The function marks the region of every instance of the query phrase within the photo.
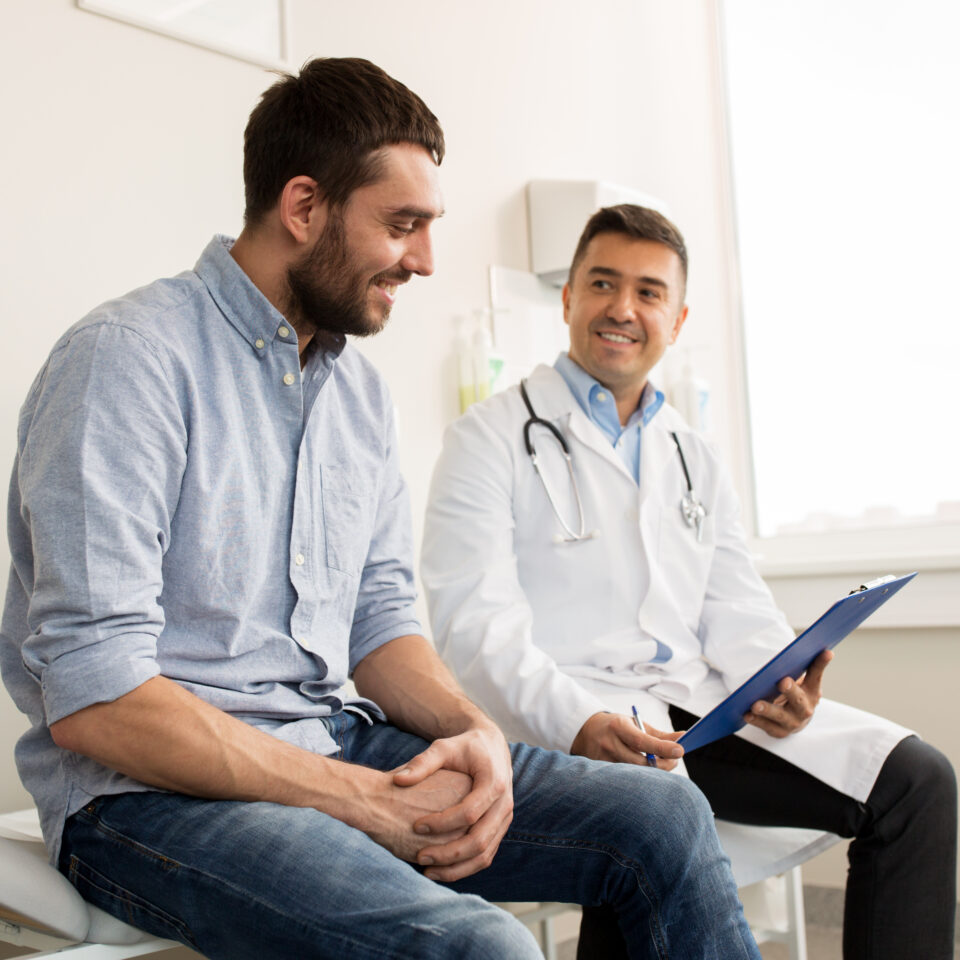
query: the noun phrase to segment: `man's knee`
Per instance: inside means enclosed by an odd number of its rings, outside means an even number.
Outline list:
[[[949,760],[941,751],[915,736],[911,736],[901,741],[890,754],[884,764],[874,789],[878,792],[895,793],[902,795],[912,794],[924,797],[928,802],[933,800],[956,807],[957,785],[955,772]]]
[[[506,958],[521,960],[542,960],[542,954],[536,940],[524,924],[506,911],[473,896],[464,896],[460,901],[465,908],[440,932],[442,947],[436,956],[455,957],[459,960],[502,960]]]
[[[922,784],[924,789],[937,796],[944,802],[950,803],[952,807],[956,807],[957,795],[957,783],[955,771],[949,760],[941,751],[926,743],[918,740],[923,756],[921,771]]]
[[[946,843],[957,834],[957,784],[955,772],[949,760],[939,750],[914,735],[901,741],[888,757],[867,800],[867,806],[873,814],[872,830],[877,836],[889,839],[909,830],[938,835]]]
[[[702,792],[691,780],[678,774],[621,764],[610,764],[607,771],[609,780],[599,795],[597,813],[617,837],[619,844],[629,837],[649,851],[650,846],[684,855],[698,856],[703,847],[713,855],[719,848],[715,830],[714,816],[708,801]]]

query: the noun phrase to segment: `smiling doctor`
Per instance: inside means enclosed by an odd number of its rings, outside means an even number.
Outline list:
[[[799,683],[785,678],[776,702],[755,704],[742,731],[679,760],[678,735],[794,638],[750,558],[731,482],[711,447],[667,404],[647,376],[686,323],[687,250],[677,227],[653,210],[625,204],[596,212],[582,233],[561,298],[571,346],[552,366],[539,365],[521,385],[474,406],[448,429],[434,475],[425,526],[421,571],[438,649],[467,691],[513,738],[594,758],[686,771],[705,792],[719,818],[744,824],[811,829],[850,838],[843,956],[854,958],[952,957],[955,902],[956,783],[944,756],[899,725],[821,697],[821,680],[832,653],[822,654]],[[580,956],[624,956],[617,925],[601,910],[587,910]],[[757,833],[756,861],[776,850],[780,870],[801,861],[836,838],[807,836],[788,856]],[[635,704],[646,734],[629,717]]]

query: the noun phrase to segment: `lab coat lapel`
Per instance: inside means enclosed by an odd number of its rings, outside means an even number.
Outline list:
[[[642,510],[645,503],[652,499],[659,503],[663,501],[665,491],[670,487],[664,481],[664,474],[671,466],[673,459],[677,457],[676,446],[668,430],[655,428],[655,417],[649,427],[643,430],[641,445],[640,464],[640,505]]]
[[[676,636],[675,614],[668,592],[660,581],[662,574],[660,559],[662,510],[673,486],[664,478],[676,453],[671,435],[655,419],[643,430],[640,459],[640,485],[638,510],[640,523],[641,547],[646,564],[646,574],[640,577],[642,597],[639,618],[641,628],[653,637]]]
[[[540,364],[528,379],[528,390],[534,408],[539,416],[555,423],[568,438],[574,439],[606,462],[634,487],[634,480],[618,456],[609,440],[596,425],[586,416],[560,374],[552,367]],[[572,449],[572,457],[576,462],[576,452]]]

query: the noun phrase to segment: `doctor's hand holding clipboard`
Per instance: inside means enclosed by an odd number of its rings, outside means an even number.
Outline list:
[[[916,576],[916,572],[901,576],[888,575],[862,585],[835,603],[816,621],[708,713],[683,733],[679,740],[687,752],[735,732],[747,722],[779,740],[803,728],[812,717],[819,700],[823,672],[832,658],[832,649]]]
[[[802,676],[795,681],[787,675],[778,684],[779,695],[771,701],[759,700],[754,703],[750,711],[744,715],[745,722],[762,730],[771,736],[780,739],[799,731],[809,723],[820,700],[823,673],[834,656],[832,649],[823,650]]]
[[[588,718],[574,740],[570,750],[571,754],[584,756],[593,759],[653,766],[666,770],[673,770],[684,751],[675,741],[682,735],[683,731],[665,732],[620,714],[599,712]]]

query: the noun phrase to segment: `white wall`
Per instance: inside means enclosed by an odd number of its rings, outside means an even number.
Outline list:
[[[707,5],[601,0],[587,7],[578,0],[492,0],[481,6],[426,0],[339,5],[290,0],[294,64],[317,55],[366,56],[421,93],[444,125],[449,152],[441,170],[448,215],[437,225],[437,276],[405,287],[386,332],[361,347],[384,371],[399,406],[404,464],[418,527],[442,428],[458,411],[448,375],[453,314],[488,305],[487,268],[490,263],[525,269],[528,263],[524,184],[535,177],[601,178],[640,188],[667,200],[687,235],[693,262],[691,338],[719,323],[724,292],[714,154],[711,31]],[[4,344],[0,361],[0,476],[8,476],[15,446],[16,412],[37,369],[60,332],[104,298],[192,265],[210,234],[239,230],[242,207],[241,142],[246,116],[272,77],[254,66],[78,10],[71,0],[4,0],[0,49],[0,80],[4,94],[4,148],[0,159],[2,202],[0,313]],[[23,721],[6,698],[0,696],[0,809],[25,803],[10,757]],[[5,541],[0,548],[0,570],[9,563]]]

